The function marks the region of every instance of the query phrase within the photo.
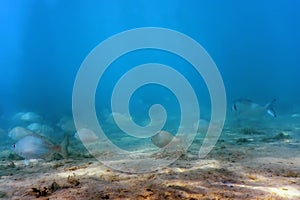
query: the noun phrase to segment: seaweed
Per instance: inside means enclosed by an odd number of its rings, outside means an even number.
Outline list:
[[[8,196],[6,192],[0,191],[0,198],[7,198]]]
[[[35,187],[31,188],[32,190],[32,192],[36,197],[37,198],[41,197],[45,197],[49,195],[57,190],[61,188],[57,183],[55,179],[49,187],[45,187],[39,188],[41,187]]]
[[[59,189],[62,188],[56,183],[58,182],[54,181],[53,182],[50,187],[51,191],[54,192]]]
[[[35,195],[37,197],[35,198],[43,197],[47,196],[49,193],[49,191],[47,187],[43,187],[42,189],[34,187],[33,186],[32,191]]]
[[[67,179],[67,182],[71,184],[71,185],[78,186],[80,183],[78,177],[77,179],[75,174],[71,175],[69,175]]]
[[[278,140],[292,139],[291,138],[291,136],[282,132],[278,133],[275,137],[274,135],[273,139]]]
[[[291,136],[283,132],[280,132],[273,137],[268,138],[264,138],[263,137],[262,142],[271,142],[280,141],[284,141],[292,138]]]
[[[257,130],[253,128],[243,128],[239,131],[243,134],[248,135],[263,135],[267,133],[261,130]]]
[[[100,192],[97,196],[100,200],[100,198],[103,199],[110,199],[110,198],[109,194],[105,193],[104,191],[100,191]]]

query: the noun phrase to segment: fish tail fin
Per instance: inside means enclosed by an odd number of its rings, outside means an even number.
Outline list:
[[[274,99],[264,107],[266,107],[266,109],[267,113],[273,117],[277,117],[276,110],[275,112],[274,106],[276,102],[276,99]]]
[[[67,159],[69,156],[68,148],[69,144],[69,136],[70,135],[66,134],[60,146],[61,146],[61,154],[63,157],[63,158]]]

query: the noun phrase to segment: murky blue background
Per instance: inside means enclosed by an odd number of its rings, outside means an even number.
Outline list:
[[[300,57],[299,53],[300,39],[300,15],[299,10],[300,2],[295,0],[285,1],[201,1],[156,0],[150,1],[145,0],[109,1],[75,1],[41,0],[17,1],[3,0],[0,4],[0,87],[0,113],[2,125],[14,113],[21,111],[32,111],[52,117],[66,113],[71,113],[72,89],[74,80],[81,63],[91,50],[102,41],[119,32],[138,27],[153,26],[169,28],[179,31],[193,38],[203,46],[211,56],[217,65],[223,77],[227,93],[228,102],[240,97],[249,98],[260,104],[264,104],[274,98],[278,99],[278,106],[281,113],[299,111],[300,94],[299,90],[300,82],[299,69]],[[149,62],[147,56],[141,56],[139,62]],[[202,91],[202,86],[200,82],[198,90]],[[129,65],[132,61],[123,61]]]

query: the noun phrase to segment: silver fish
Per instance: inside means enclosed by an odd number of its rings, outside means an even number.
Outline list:
[[[23,137],[17,142],[13,145],[13,151],[20,156],[27,160],[32,159],[39,159],[39,158],[43,159],[48,157],[54,153],[58,153],[62,155],[64,158],[68,158],[68,152],[67,148],[68,144],[68,136],[66,136],[61,145],[56,145],[51,142],[45,138],[39,135],[35,134],[31,134]]]
[[[60,128],[65,132],[69,133],[73,133],[76,132],[76,129],[73,118],[72,117],[64,116],[63,116],[56,125]]]
[[[232,111],[238,115],[238,116],[251,117],[258,117],[263,115],[267,113],[269,115],[273,117],[276,117],[277,115],[274,109],[274,105],[276,101],[276,99],[274,99],[269,103],[264,106],[262,106],[248,99],[237,99],[232,105]]]
[[[83,128],[79,130],[74,134],[74,137],[78,140],[82,141],[84,143],[94,143],[99,139],[97,135],[96,135],[94,131],[86,128]]]
[[[9,131],[8,136],[12,139],[16,141],[19,140],[24,137],[28,135],[34,134],[34,132],[32,132],[32,131],[22,127],[18,126],[16,127],[15,127]]]
[[[54,129],[48,125],[47,124],[35,123],[37,122],[29,124],[26,128],[27,128],[27,129],[39,134],[43,133],[41,134],[52,135],[54,133]]]
[[[180,143],[181,141],[180,139],[170,133],[166,131],[160,130],[162,131],[158,131],[155,135],[154,134],[151,138],[152,143],[156,146],[160,148],[163,148],[171,143],[171,142],[173,139],[175,143]]]
[[[32,112],[18,112],[20,113],[16,113],[13,118],[15,119],[13,120],[16,120],[26,122],[38,122],[42,120],[42,117],[36,113]]]

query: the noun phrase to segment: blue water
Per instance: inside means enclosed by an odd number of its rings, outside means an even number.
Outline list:
[[[172,29],[183,33],[194,39],[204,47],[216,64],[222,76],[227,94],[228,108],[233,100],[242,97],[248,98],[262,105],[276,97],[279,114],[291,114],[300,112],[299,74],[300,16],[298,9],[300,5],[299,1],[253,1],[249,2],[239,1],[179,1],[175,0],[165,1],[91,1],[87,2],[77,1],[72,2],[55,0],[35,1],[8,1],[1,1],[0,12],[0,24],[1,28],[0,37],[0,89],[1,99],[0,110],[1,120],[0,124],[3,129],[12,129],[11,118],[15,113],[23,111],[32,111],[38,113],[54,123],[62,116],[72,114],[72,91],[76,74],[82,62],[92,49],[110,36],[126,30],[142,27],[160,27]],[[134,52],[126,57],[116,60],[103,78],[104,87],[99,84],[96,96],[97,101],[96,106],[101,120],[101,112],[110,112],[110,95],[114,84],[122,74],[132,66],[149,62],[158,62],[172,66],[180,71],[191,81],[204,110],[204,115],[209,119],[210,99],[204,83],[200,76],[196,76],[193,70],[186,70],[188,63],[167,52],[149,51]],[[171,115],[176,115],[180,112],[176,98],[170,92],[168,101],[158,98],[163,94],[168,94],[167,89],[153,85],[136,92],[132,102],[132,112],[137,123],[142,123],[143,119],[148,117],[147,112],[149,107],[155,103],[163,104]],[[127,66],[121,69],[116,66],[121,63]]]
[[[30,190],[43,188],[43,192],[47,191],[49,198],[61,199],[66,195],[65,199],[92,199],[101,198],[121,199],[160,198],[175,199],[270,199],[299,199],[300,183],[300,52],[300,0],[254,0],[250,1],[230,0],[94,0],[87,1],[47,0],[0,0],[0,198],[33,199],[37,194]],[[107,137],[96,141],[99,132],[80,141],[74,125],[72,103],[73,86],[79,69],[84,60],[95,47],[113,35],[129,30],[144,27],[159,27],[173,30],[183,33],[202,45],[218,67],[226,89],[227,111],[225,125],[219,138],[214,136],[223,120],[211,121],[211,102],[209,92],[203,79],[188,61],[171,52],[155,49],[140,49],[121,56],[114,60],[101,78],[94,94],[96,117]],[[146,63],[158,63],[167,65],[181,74],[188,80],[198,99],[201,118],[198,124],[197,135],[185,149],[181,145],[189,142],[190,134],[195,127],[189,126],[183,138],[175,134],[181,130],[180,121],[182,117],[181,103],[170,89],[155,83],[144,85],[136,90],[131,96],[128,107],[131,117],[112,111],[111,98],[116,84],[130,69]],[[132,120],[143,128],[150,123],[149,109],[155,104],[162,104],[168,117],[162,128],[171,139],[175,135],[174,144],[167,150],[156,144],[152,137],[138,138],[129,135],[116,124],[114,117],[119,116],[125,128]],[[59,150],[59,146],[68,144],[69,158],[55,154],[32,163],[31,168],[23,164],[24,153],[34,158],[42,148],[54,153]],[[93,119],[84,117],[89,113],[83,105],[76,115],[83,116],[78,125],[93,133],[95,127],[84,127]],[[199,148],[218,138],[215,147],[205,158],[199,157]],[[239,102],[238,106],[248,106],[250,112],[244,115],[231,109],[233,102]],[[277,117],[268,116],[265,105],[276,99],[274,107]],[[152,174],[161,160],[175,162]],[[114,144],[124,150],[129,150],[128,154],[110,148],[107,138]],[[253,100],[250,105],[235,100],[242,98]],[[207,137],[207,128],[210,121],[213,134]],[[83,86],[82,99],[89,102]],[[190,117],[197,115],[196,109],[190,109]],[[166,76],[166,80],[177,83],[177,79]],[[62,187],[56,192],[54,179]],[[95,157],[109,162],[97,163]],[[23,135],[32,135],[32,143]],[[119,48],[133,41],[129,41],[119,44]],[[116,100],[120,104],[126,100],[121,98]],[[14,149],[20,145],[20,154]],[[147,172],[141,176],[131,174]],[[116,47],[112,46],[109,51],[114,51]],[[161,76],[160,71],[156,71],[157,76]]]

